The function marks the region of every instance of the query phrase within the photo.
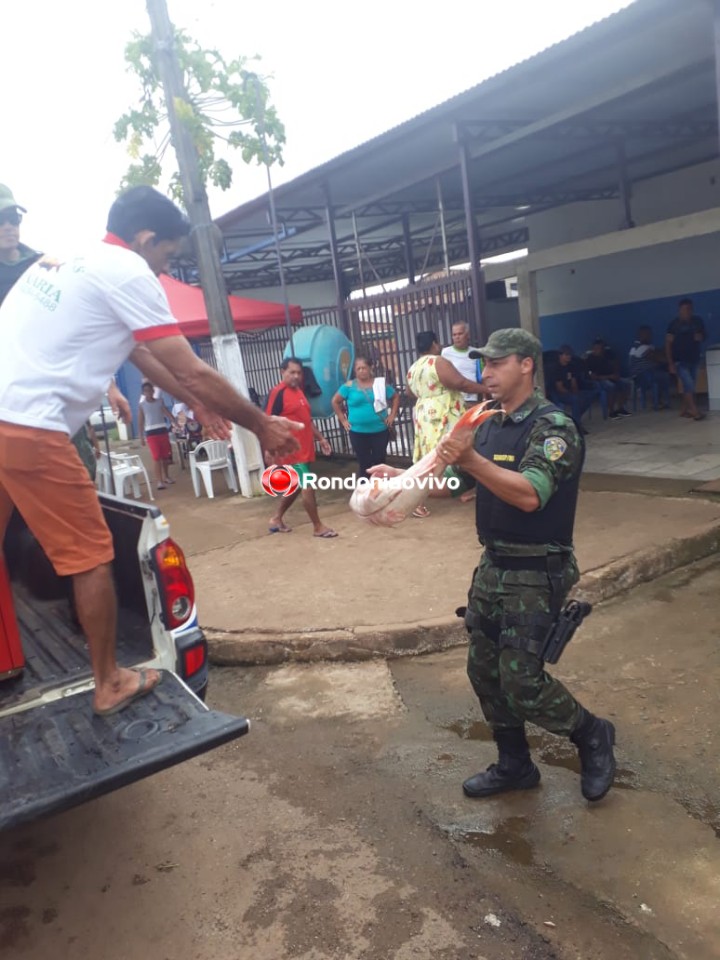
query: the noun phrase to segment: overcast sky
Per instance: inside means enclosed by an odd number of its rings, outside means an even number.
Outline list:
[[[628,0],[514,0],[451,0],[443,4],[403,0],[369,0],[342,4],[334,0],[265,0],[259,4],[231,0],[167,0],[171,18],[204,45],[217,47],[227,56],[260,54],[259,72],[271,76],[271,93],[287,132],[284,167],[273,167],[273,183],[279,184],[433,106],[628,4]],[[145,0],[38,0],[34,3],[13,3],[0,59],[0,137],[0,179],[29,211],[21,229],[23,241],[42,251],[65,251],[102,235],[108,209],[129,159],[111,135],[115,119],[137,100],[138,92],[126,69],[122,51],[133,30],[149,31]],[[231,191],[210,193],[213,217],[265,191],[265,170],[241,165],[238,159]]]

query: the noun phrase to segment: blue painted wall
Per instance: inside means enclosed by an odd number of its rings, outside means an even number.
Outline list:
[[[628,353],[639,325],[648,325],[653,329],[654,342],[657,347],[662,347],[668,325],[676,314],[678,301],[683,296],[691,296],[696,313],[704,320],[708,337],[704,346],[720,343],[720,289],[693,294],[680,294],[676,297],[668,297],[613,305],[540,317],[541,338],[545,350],[553,350],[566,343],[571,345],[577,355],[583,355],[596,337],[600,337],[617,352],[626,368]]]

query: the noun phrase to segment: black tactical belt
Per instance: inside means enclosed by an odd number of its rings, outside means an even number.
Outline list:
[[[502,569],[512,570],[547,571],[559,561],[563,563],[571,555],[567,553],[555,553],[538,556],[508,555],[499,554],[485,547],[485,554],[494,565]]]

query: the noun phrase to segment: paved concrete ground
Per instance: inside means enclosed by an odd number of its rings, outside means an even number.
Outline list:
[[[319,493],[322,519],[341,534],[334,540],[316,540],[299,502],[286,516],[293,533],[268,535],[268,521],[275,503],[266,495],[250,500],[228,493],[222,477],[216,478],[216,499],[194,497],[188,472],[175,468],[176,486],[156,494],[174,536],[188,554],[197,587],[200,618],[211,639],[216,662],[277,662],[287,659],[362,658],[377,652],[424,651],[462,640],[462,627],[452,613],[465,602],[470,576],[479,556],[472,505],[449,500],[430,500],[432,516],[424,520],[410,519],[395,529],[374,528],[358,520],[347,507],[348,493]],[[650,412],[619,422],[602,422],[596,414],[588,444],[588,466],[580,499],[576,538],[584,595],[594,602],[717,548],[720,538],[720,502],[705,480],[713,470],[691,471],[716,457],[720,477],[720,444],[716,439],[720,417],[696,423],[679,418],[676,411]],[[352,472],[352,464],[322,460],[318,470],[331,474]]]
[[[590,806],[580,796],[576,756],[568,741],[532,730],[532,744],[543,776],[539,790],[482,801],[464,799],[459,782],[494,760],[494,751],[466,678],[463,650],[387,662],[212,670],[209,705],[250,716],[254,724],[248,737],[64,814],[0,834],[0,954],[19,960],[98,958],[102,960],[500,960],[718,960],[720,937],[720,819],[716,705],[720,671],[717,637],[717,564],[707,563],[654,582],[597,610],[572,642],[556,671],[588,707],[613,718],[618,730],[618,785],[601,804]]]
[[[290,535],[267,535],[263,516],[246,519],[253,535],[235,544],[193,554],[192,573],[202,585],[202,617],[205,624],[223,630],[260,629],[271,631],[323,630],[350,625],[354,627],[409,622],[448,616],[465,601],[471,574],[481,552],[474,529],[474,505],[449,500],[431,503],[432,516],[424,520],[410,519],[394,529],[377,528],[357,520],[342,501],[327,505],[322,515],[341,535],[331,542],[312,538],[310,527],[301,515],[289,521],[298,523]],[[700,500],[586,491],[581,495],[576,535],[578,558],[582,573],[593,570],[664,541],[690,537],[720,523],[720,504]],[[171,509],[167,513],[173,531],[180,537],[182,527]]]
[[[273,504],[267,496],[250,501],[224,493],[213,500],[192,497],[186,472],[173,489],[160,494],[158,500],[170,522],[171,532],[189,556],[197,588],[200,619],[214,641],[214,653],[221,662],[255,662],[284,660],[289,655],[307,658],[368,656],[368,651],[438,649],[450,628],[455,641],[462,639],[460,622],[454,616],[454,609],[465,602],[470,577],[480,552],[474,533],[474,505],[443,499],[431,501],[432,515],[424,520],[411,519],[393,529],[376,528],[359,521],[347,508],[347,494],[320,494],[321,514],[341,535],[335,540],[317,540],[299,503],[286,516],[294,532],[269,535],[266,528]],[[682,541],[699,542],[701,547],[693,556],[706,554],[720,536],[720,502],[688,494],[688,482],[643,481],[643,492],[623,492],[621,479],[587,476],[580,500],[576,541],[580,566],[595,601],[611,592],[662,572],[669,567],[645,562],[655,554],[668,559]],[[606,592],[598,592],[598,578],[604,578]],[[297,648],[291,654],[284,643],[291,640]],[[247,643],[259,643],[264,649],[249,650]]]
[[[462,648],[424,657],[348,664],[318,664],[211,671],[210,706],[251,716],[253,731],[242,740],[62,815],[0,835],[0,952],[21,960],[88,955],[113,960],[150,956],[178,960],[280,960],[688,960],[718,960],[720,871],[716,701],[720,672],[717,638],[717,564],[709,561],[654,581],[595,610],[555,670],[590,709],[612,717],[618,728],[619,783],[603,803],[590,808],[579,795],[576,759],[567,742],[533,731],[533,746],[544,776],[541,790],[479,803],[463,799],[458,783],[493,760],[494,752],[467,681]],[[387,532],[363,526],[348,513],[344,498],[323,498],[322,515],[342,532],[336,541],[314,541],[305,522],[287,536],[265,534],[268,503],[225,496],[195,501],[186,475],[158,500],[191,558],[203,623],[222,617],[243,628],[251,615],[271,624],[291,618],[329,624],[331,611],[346,626],[401,609],[443,614],[463,598],[475,554],[471,505],[434,504],[432,517]],[[636,547],[656,551],[680,536],[707,537],[719,525],[720,503],[691,494],[697,482],[586,476],[580,511],[577,548],[587,577],[602,561],[619,563]]]
[[[677,409],[662,411],[641,411],[628,419],[603,421],[595,406],[592,420],[586,422],[590,431],[587,448],[586,471],[596,473],[664,478],[687,479],[694,482],[717,480],[720,476],[720,412],[709,413],[705,420],[697,422],[679,417]]]

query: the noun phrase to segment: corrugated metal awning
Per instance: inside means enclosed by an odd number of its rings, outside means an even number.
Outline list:
[[[629,179],[636,181],[707,160],[718,155],[716,92],[711,5],[703,0],[638,0],[629,7],[439,105],[275,189],[275,201],[283,235],[282,248],[285,277],[288,283],[333,279],[325,213],[326,197],[331,196],[335,211],[342,269],[350,288],[360,286],[352,214],[366,258],[366,282],[396,278],[405,274],[405,237],[411,235],[414,270],[434,268],[443,264],[437,213],[439,185],[445,205],[450,262],[459,263],[468,258],[456,137],[459,133],[469,143],[471,189],[484,253],[519,248],[527,244],[526,218],[534,212],[578,200],[605,199],[618,196],[618,143],[623,145]],[[277,264],[268,215],[267,194],[234,209],[217,221],[225,236],[227,256],[224,268],[231,290],[278,285]]]

